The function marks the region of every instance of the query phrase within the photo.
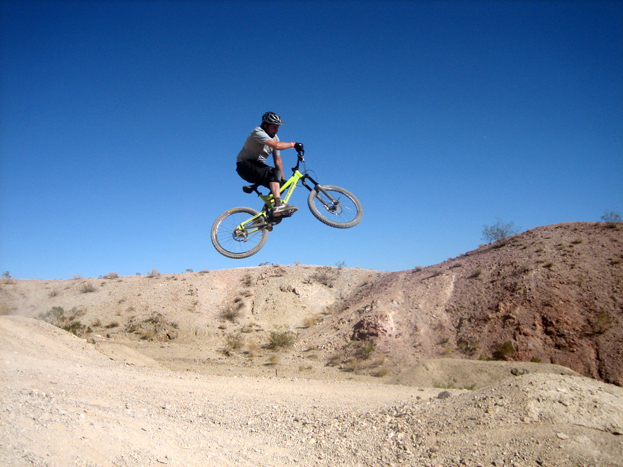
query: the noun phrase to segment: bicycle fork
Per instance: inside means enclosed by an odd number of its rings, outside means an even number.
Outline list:
[[[332,212],[337,211],[339,204],[339,200],[334,198],[327,192],[309,175],[305,174],[301,181],[303,186],[304,186],[311,192],[315,190],[316,192],[315,198],[322,203],[322,204],[327,211]],[[307,179],[313,183],[313,188],[309,187],[306,182]]]

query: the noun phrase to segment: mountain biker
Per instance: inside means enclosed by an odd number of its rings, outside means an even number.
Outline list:
[[[270,189],[273,195],[274,205],[271,213],[275,216],[280,216],[287,212],[293,213],[299,208],[295,206],[286,204],[280,200],[280,188],[285,179],[283,173],[283,166],[280,151],[291,148],[296,148],[298,152],[303,149],[303,144],[292,142],[281,142],[276,134],[283,123],[279,115],[273,112],[266,112],[262,117],[262,123],[251,132],[237,158],[236,170],[240,177],[246,181],[255,184],[259,184]],[[272,154],[274,163],[274,168],[266,164],[267,157]]]

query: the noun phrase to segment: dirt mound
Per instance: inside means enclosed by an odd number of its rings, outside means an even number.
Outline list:
[[[496,384],[506,379],[528,374],[574,375],[579,376],[576,372],[560,365],[529,363],[531,362],[473,361],[462,359],[433,359],[421,362],[414,367],[404,371],[389,381],[393,384],[398,384],[419,387],[429,387],[471,389],[478,389]]]

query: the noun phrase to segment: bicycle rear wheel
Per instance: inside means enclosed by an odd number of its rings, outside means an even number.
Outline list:
[[[268,234],[264,218],[258,217],[253,223],[249,220],[259,212],[251,208],[243,207],[237,207],[224,212],[215,221],[211,230],[211,239],[213,244],[217,251],[227,257],[234,259],[240,259],[249,257],[256,253],[263,247],[267,240]]]
[[[308,205],[313,215],[319,220],[325,224],[337,228],[349,228],[358,224],[361,220],[363,216],[363,209],[361,204],[357,198],[350,192],[340,187],[329,185],[316,185],[310,193],[308,197]]]

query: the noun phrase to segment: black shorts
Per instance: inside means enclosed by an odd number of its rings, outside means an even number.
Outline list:
[[[281,171],[264,163],[257,161],[243,161],[237,163],[236,170],[240,177],[250,183],[259,184],[269,188],[269,183],[274,182],[280,183],[281,179]]]

